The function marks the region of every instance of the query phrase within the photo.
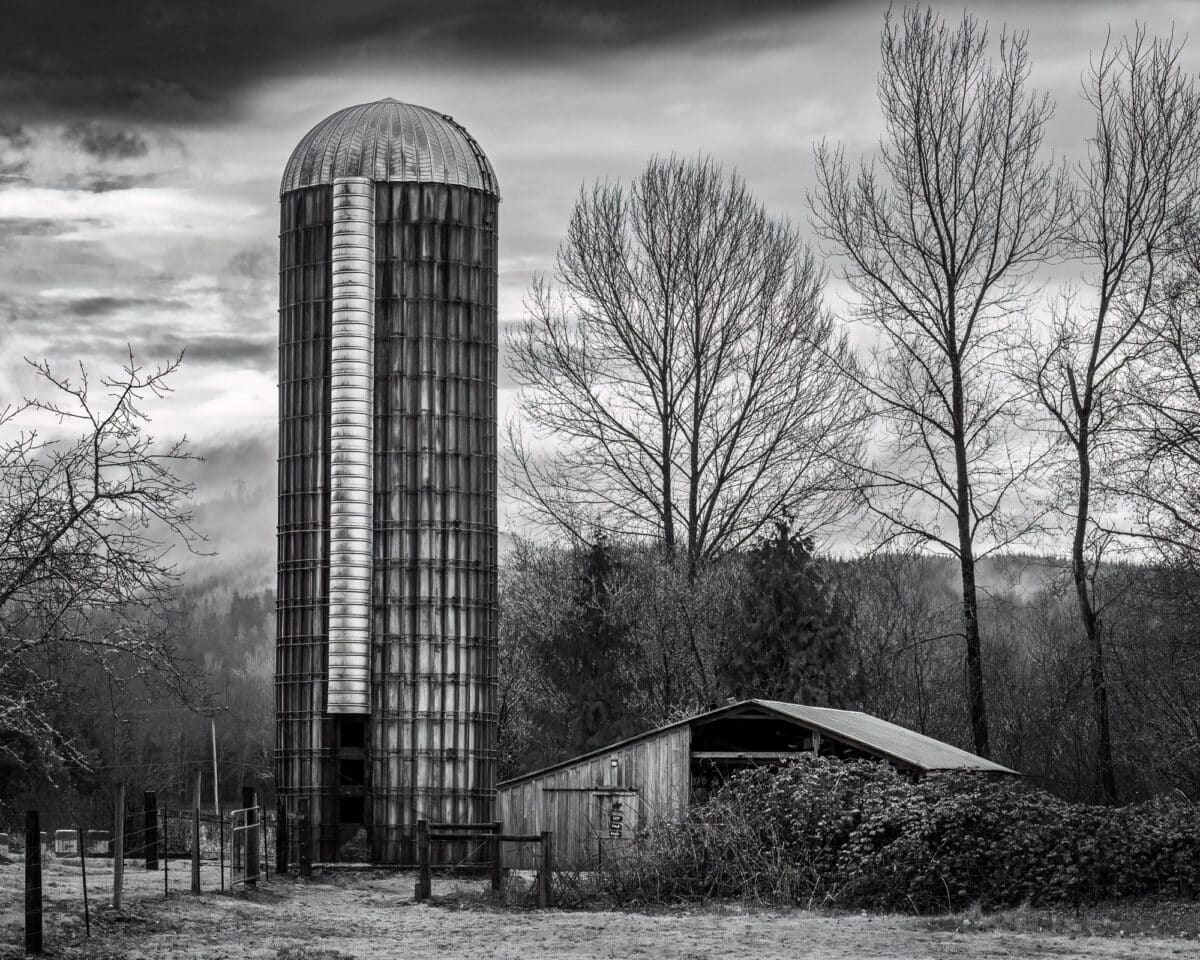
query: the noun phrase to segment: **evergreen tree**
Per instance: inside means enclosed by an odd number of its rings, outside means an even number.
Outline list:
[[[847,642],[849,619],[839,596],[824,576],[813,553],[812,540],[791,529],[789,521],[776,522],[774,533],[760,541],[746,556],[746,582],[742,603],[743,626],[741,634],[728,637],[717,676],[728,696],[738,699],[763,698],[839,707],[856,705],[857,676]]]
[[[633,683],[630,672],[633,660],[629,631],[614,604],[613,592],[620,570],[610,546],[602,536],[583,553],[570,613],[559,629],[553,632],[541,656],[544,677],[559,694],[559,701],[565,708],[565,720],[570,732],[571,753],[587,752],[637,732],[640,725],[630,706]]]

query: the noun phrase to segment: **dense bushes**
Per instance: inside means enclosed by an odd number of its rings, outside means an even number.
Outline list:
[[[805,904],[911,910],[958,909],[973,903],[993,908],[1023,903],[1078,903],[1105,898],[1160,893],[1193,897],[1200,888],[1200,819],[1195,804],[1163,798],[1135,806],[1115,808],[1071,804],[1012,780],[961,774],[938,774],[913,782],[882,764],[803,758],[779,768],[752,770],[736,776],[686,823],[654,833],[604,874],[608,893],[620,899],[657,900],[718,896]]]

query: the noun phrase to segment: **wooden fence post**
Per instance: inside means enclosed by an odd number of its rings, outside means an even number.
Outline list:
[[[500,890],[502,883],[502,869],[501,854],[502,846],[499,838],[502,832],[503,823],[496,821],[492,825],[494,835],[491,841],[490,849],[491,863],[491,890]]]
[[[312,872],[311,847],[312,843],[309,810],[309,801],[306,797],[298,801],[299,815],[297,827],[297,843],[300,867],[300,873],[303,878],[311,878]]]
[[[225,888],[225,815],[218,807],[219,845],[219,878],[220,888],[223,892]]]
[[[38,812],[30,809],[26,814],[25,871],[25,929],[24,946],[26,954],[41,954],[43,949],[41,843]]]
[[[123,783],[118,785],[114,813],[113,868],[113,888],[112,903],[114,910],[121,910],[124,856],[125,788]]]
[[[88,894],[86,872],[86,850],[84,832],[81,827],[77,827],[77,841],[80,855],[81,875],[83,897],[85,916],[85,928],[86,936],[90,938],[90,915]]]
[[[196,894],[201,893],[200,882],[200,810],[202,783],[202,774],[197,770],[194,779],[192,814],[191,893]]]
[[[539,888],[538,892],[539,906],[548,907],[552,905],[553,841],[553,833],[549,831],[541,831],[540,836],[541,858],[541,864],[539,872]]]
[[[164,878],[164,899],[169,899],[169,839],[167,809],[164,807],[161,812],[162,824],[162,855]]]
[[[243,787],[242,803],[246,811],[244,848],[245,852],[245,885],[252,887],[256,886],[260,867],[259,860],[258,823],[256,790],[252,787]]]
[[[145,868],[150,871],[159,869],[158,840],[158,824],[156,792],[144,792],[143,799],[144,806],[143,825],[144,836],[143,851],[145,858]]]
[[[431,896],[431,888],[430,843],[428,821],[424,819],[419,819],[416,826],[416,837],[418,868],[418,876],[416,892],[416,900],[421,901],[428,900]]]

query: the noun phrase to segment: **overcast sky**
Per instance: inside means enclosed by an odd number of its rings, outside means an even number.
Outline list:
[[[709,153],[740,172],[771,210],[806,224],[805,190],[812,184],[812,143],[822,138],[844,142],[851,156],[870,152],[881,133],[874,84],[884,3],[733,2],[650,0],[440,0],[336,0],[314,5],[296,0],[0,0],[0,399],[11,402],[31,387],[21,356],[102,367],[118,362],[127,341],[147,360],[187,351],[173,398],[156,409],[155,431],[164,436],[187,433],[210,462],[198,475],[205,522],[224,557],[273,557],[276,288],[279,175],[293,146],[310,127],[340,107],[388,96],[449,112],[476,137],[496,167],[503,198],[500,224],[501,322],[517,321],[531,272],[548,270],[579,185],[600,178],[631,178],[653,153]],[[1029,30],[1035,85],[1050,92],[1059,104],[1048,145],[1058,153],[1077,154],[1091,123],[1079,100],[1079,78],[1110,28],[1119,36],[1143,20],[1152,33],[1194,37],[1184,53],[1188,70],[1200,71],[1200,2],[1055,2],[971,3],[969,10],[994,25]],[[511,387],[502,373],[501,410],[511,404]],[[953,17],[962,5],[936,4]]]

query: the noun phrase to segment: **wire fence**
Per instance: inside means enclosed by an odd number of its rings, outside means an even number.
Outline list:
[[[18,866],[16,873],[23,877],[23,896],[0,898],[6,905],[0,919],[5,924],[24,925],[26,954],[42,953],[46,928],[52,929],[51,941],[62,942],[90,935],[94,920],[120,914],[127,905],[155,897],[168,899],[191,894],[230,890],[270,882],[274,872],[269,856],[275,848],[276,818],[256,804],[230,811],[162,809],[149,806],[139,811],[126,810],[121,824],[86,825],[42,831],[37,811],[27,812],[25,833],[0,834],[0,857]]]

